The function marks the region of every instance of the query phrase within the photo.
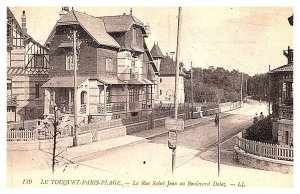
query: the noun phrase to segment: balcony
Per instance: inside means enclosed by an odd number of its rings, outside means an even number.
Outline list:
[[[17,106],[17,96],[15,95],[7,95],[7,106]]]
[[[102,104],[97,104],[97,112],[100,114],[110,113],[123,112],[125,111],[125,103],[121,102],[119,103],[110,103],[105,105],[101,103]]]

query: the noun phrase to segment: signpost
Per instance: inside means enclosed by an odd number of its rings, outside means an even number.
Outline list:
[[[168,146],[171,150],[172,148],[172,173],[174,172],[175,164],[175,153],[177,141],[177,132],[179,131],[183,131],[184,129],[184,123],[183,119],[167,118],[166,117],[165,124],[166,128],[169,129]]]
[[[177,131],[170,130],[169,133],[168,143],[168,147],[171,149],[176,149],[177,135]]]

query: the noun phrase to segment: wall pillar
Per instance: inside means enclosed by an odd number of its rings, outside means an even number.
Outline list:
[[[49,113],[50,100],[51,94],[50,96],[50,92],[48,88],[45,88],[45,90],[44,95],[45,93],[44,98],[44,115],[48,115]]]

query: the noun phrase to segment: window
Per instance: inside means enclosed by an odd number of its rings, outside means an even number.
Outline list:
[[[160,78],[160,83],[162,83],[162,78]]]
[[[162,95],[162,90],[160,90],[160,95]]]
[[[81,94],[81,103],[82,105],[87,103],[87,92],[86,91],[82,91]]]
[[[139,100],[139,89],[137,88],[133,88],[135,89],[130,89],[129,92],[129,102],[138,102]]]
[[[285,144],[288,145],[289,143],[289,132],[287,131],[285,131]]]
[[[40,96],[40,88],[41,84],[37,82],[36,84],[35,82],[35,98],[39,98]]]
[[[137,34],[136,28],[133,28],[132,35],[132,42],[135,43],[137,42],[136,32]]]
[[[43,68],[44,66],[44,55],[36,54],[38,55],[34,55],[34,67],[37,68]]]
[[[111,103],[112,99],[111,101],[111,95],[112,97],[111,92],[111,91],[110,87],[107,87],[106,92],[106,101],[107,103]]]
[[[7,90],[12,90],[12,84],[10,79],[8,79],[7,82]]]
[[[106,58],[106,63],[105,61],[106,65],[106,71],[111,71],[109,72],[113,71],[113,67],[112,58]]]
[[[74,56],[73,54],[69,54],[67,55],[66,56],[66,70],[74,70],[74,58],[73,60]],[[78,62],[78,57],[77,60]]]

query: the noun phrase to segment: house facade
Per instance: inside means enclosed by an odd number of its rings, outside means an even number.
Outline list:
[[[175,61],[169,56],[164,56],[161,51],[159,47],[158,43],[154,44],[151,50],[151,54],[154,60],[156,66],[159,71],[159,75],[157,76],[156,77],[156,82],[157,86],[155,89],[155,103],[162,104],[172,104],[174,103],[175,91]],[[178,84],[178,102],[180,103],[184,103],[185,101],[184,86],[184,74],[181,69],[183,67],[180,67],[179,77]]]
[[[23,11],[21,27],[9,8],[7,8],[7,122],[15,122],[19,121],[39,118],[43,118],[43,91],[41,87],[48,79],[49,61],[48,49],[34,40],[31,36],[27,34],[26,21],[25,11]]]
[[[273,120],[272,133],[274,140],[278,142],[279,145],[293,145],[293,135],[294,137],[293,130],[293,49],[287,48],[289,49],[283,51],[284,55],[287,57],[288,61],[287,65],[282,66],[272,70],[269,73],[272,85],[271,95]]]
[[[131,15],[96,17],[72,10],[62,10],[61,15],[46,42],[49,47],[50,63],[51,68],[49,72],[50,80],[43,85],[45,92],[45,102],[44,109],[45,115],[52,114],[51,107],[55,106],[59,107],[60,111],[73,116],[75,102],[77,107],[77,114],[85,123],[90,119],[104,119],[106,120],[144,114],[151,112],[153,103],[152,80],[152,75],[155,71],[153,60],[148,50],[144,40],[147,35],[145,27],[141,22]],[[76,48],[77,46],[77,97],[74,102],[74,52],[73,33],[75,29],[77,36]]]

